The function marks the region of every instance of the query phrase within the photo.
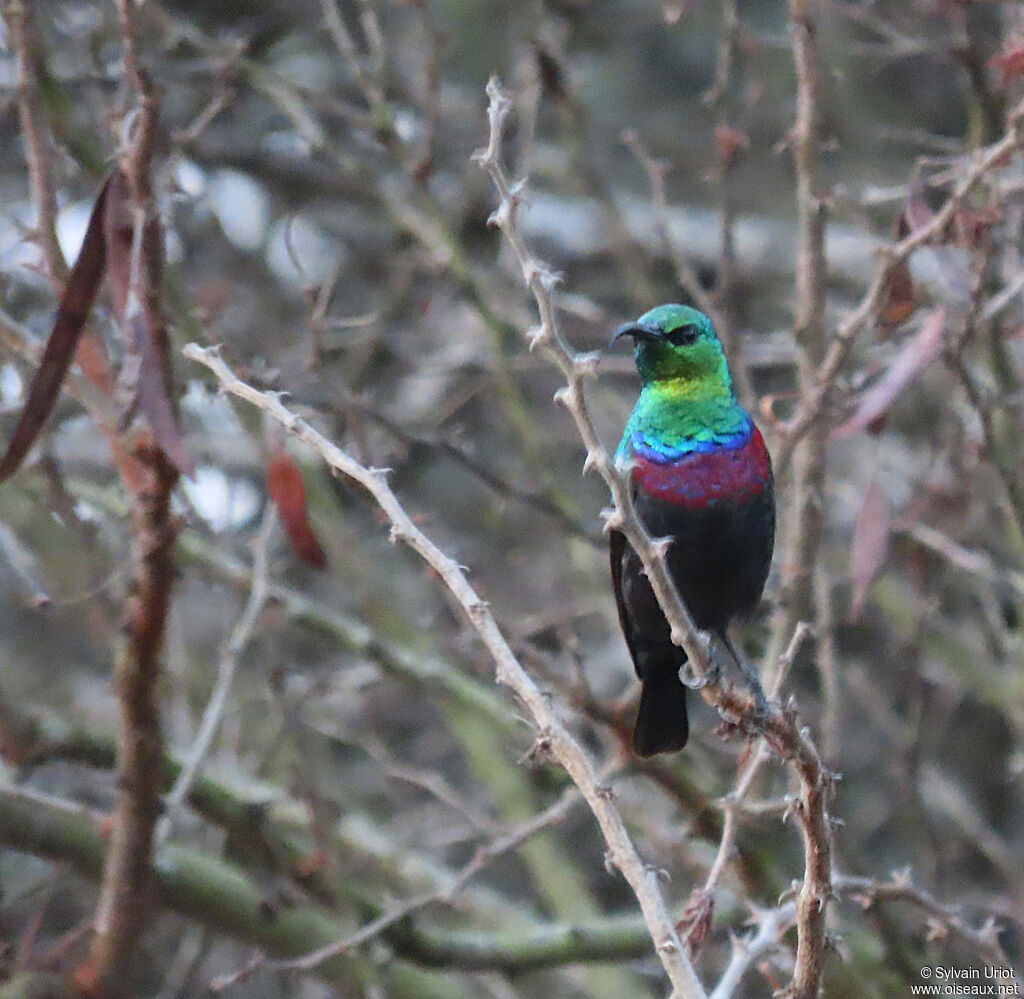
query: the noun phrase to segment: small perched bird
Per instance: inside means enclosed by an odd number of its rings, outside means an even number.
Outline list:
[[[736,398],[726,357],[710,318],[693,308],[671,304],[659,306],[618,330],[611,343],[624,336],[633,337],[642,390],[616,453],[616,463],[628,469],[636,511],[651,536],[671,538],[666,560],[673,580],[697,627],[718,634],[728,644],[727,625],[756,608],[769,571],[775,534],[774,486],[770,458],[758,428]],[[679,674],[687,654],[671,642],[670,631],[639,558],[620,531],[610,531],[611,572],[621,626],[643,688],[632,743],[641,757],[682,749],[689,737],[685,693]]]

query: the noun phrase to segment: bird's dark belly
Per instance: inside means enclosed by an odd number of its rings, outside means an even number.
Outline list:
[[[738,500],[722,500],[703,508],[685,507],[641,494],[635,497],[637,512],[652,536],[674,538],[667,557],[670,573],[698,628],[722,633],[733,618],[750,614],[759,601],[770,567],[774,539],[775,513],[771,488]],[[630,548],[625,555],[623,577],[624,599],[635,627],[650,634],[669,630],[637,556]]]

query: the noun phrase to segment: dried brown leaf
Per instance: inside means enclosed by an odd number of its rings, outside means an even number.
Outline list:
[[[698,887],[694,889],[689,898],[680,919],[676,923],[676,930],[687,944],[691,958],[699,952],[710,932],[714,913],[714,900],[710,893]]]
[[[155,216],[137,226],[128,179],[120,169],[111,177],[104,219],[106,256],[115,314],[125,342],[125,357],[119,382],[117,403],[126,423],[137,408],[145,417],[156,441],[177,469],[187,476],[192,476],[195,466],[185,447],[175,406],[172,400],[172,385],[167,358],[167,333],[152,290],[160,285],[162,274],[162,233],[159,218]]]
[[[890,272],[887,279],[879,314],[882,326],[888,332],[908,319],[917,308],[917,295],[908,260],[904,258]],[[901,240],[910,234],[910,226],[906,209],[897,218],[895,229],[896,240]]]
[[[850,621],[858,621],[863,612],[869,588],[884,564],[888,550],[891,522],[891,511],[887,496],[876,481],[872,480],[867,489],[855,522],[851,549],[850,570],[852,589]]]
[[[73,357],[90,310],[95,300],[103,277],[105,262],[103,221],[111,178],[107,179],[94,205],[81,250],[63,291],[52,330],[39,365],[29,388],[26,401],[6,452],[0,462],[0,482],[15,472],[34,443],[52,410]]]

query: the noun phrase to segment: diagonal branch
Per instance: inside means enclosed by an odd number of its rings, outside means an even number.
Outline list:
[[[607,862],[621,871],[638,900],[657,951],[679,999],[702,999],[705,993],[682,946],[660,889],[656,872],[642,864],[609,789],[601,783],[592,761],[564,726],[550,702],[519,663],[500,630],[488,606],[474,590],[461,567],[437,547],[415,524],[387,484],[387,470],[364,467],[282,404],[277,395],[255,389],[238,378],[216,352],[191,343],[184,348],[185,356],[206,366],[215,374],[223,390],[251,403],[278,422],[294,436],[317,452],[335,471],[362,486],[389,518],[392,539],[407,544],[430,565],[464,610],[495,662],[498,682],[508,686],[522,702],[538,728],[536,751],[552,755],[566,770],[584,796],[600,826],[607,848]]]

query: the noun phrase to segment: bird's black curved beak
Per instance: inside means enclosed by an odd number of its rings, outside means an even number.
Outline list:
[[[661,331],[657,327],[634,323],[627,323],[618,329],[609,342],[608,347],[612,347],[618,339],[624,336],[630,336],[634,338],[634,341],[653,341],[661,339],[662,335]]]

